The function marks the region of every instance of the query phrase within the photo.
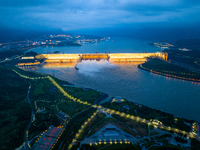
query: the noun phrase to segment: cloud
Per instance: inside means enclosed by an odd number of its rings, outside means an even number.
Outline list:
[[[72,0],[74,1],[66,0],[37,0],[33,1],[21,0],[0,0],[0,24],[14,28],[33,28],[37,26],[39,27],[41,26],[49,28],[60,28],[64,30],[70,30],[90,28],[120,27],[130,26],[139,23],[143,23],[144,25],[150,23],[159,23],[188,24],[188,22],[198,24],[199,23],[198,18],[200,14],[200,2],[196,2],[195,0],[169,0],[167,1],[153,0],[89,0],[85,1],[81,0]]]

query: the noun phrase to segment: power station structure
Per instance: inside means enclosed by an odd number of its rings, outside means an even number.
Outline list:
[[[49,63],[51,62],[55,63],[74,62],[80,62],[84,60],[103,60],[101,59],[107,60],[111,62],[143,62],[147,61],[148,58],[158,58],[167,61],[168,57],[168,53],[158,52],[156,53],[119,53],[105,54],[101,53],[97,54],[98,53],[92,54],[40,54],[35,56],[36,59],[45,59],[45,62]]]

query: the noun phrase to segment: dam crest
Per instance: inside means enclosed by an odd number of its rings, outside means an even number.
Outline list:
[[[101,53],[97,54],[98,53],[92,54],[41,54],[34,56],[38,59],[45,59],[45,62],[49,63],[54,62],[52,63],[59,62],[80,62],[83,60],[103,60],[101,59],[107,60],[111,62],[143,62],[147,61],[147,58],[158,58],[167,61],[168,57],[168,53],[158,52],[156,53],[119,53],[105,54]]]

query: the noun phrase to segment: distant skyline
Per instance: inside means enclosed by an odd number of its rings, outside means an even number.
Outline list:
[[[78,31],[85,33],[90,32],[99,33],[109,31],[110,33],[118,31],[120,32],[126,30],[132,30],[132,32],[151,28],[155,30],[157,29],[187,29],[188,33],[198,29],[199,32],[200,18],[200,1],[194,0],[169,0],[165,1],[157,0],[89,0],[85,1],[81,0],[36,0],[32,1],[22,0],[0,0],[0,28],[31,30],[59,30],[71,32]]]

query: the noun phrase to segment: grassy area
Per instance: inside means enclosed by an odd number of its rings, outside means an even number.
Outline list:
[[[151,131],[150,134],[150,136],[156,135],[160,133],[157,131]]]
[[[28,80],[31,84],[30,99],[33,106],[34,111],[36,120],[31,124],[29,131],[29,139],[30,139],[37,135],[41,132],[45,130],[51,125],[59,126],[60,122],[60,121],[56,115],[57,111],[56,107],[60,110],[64,111],[63,112],[72,116],[77,113],[89,107],[89,106],[82,104],[74,102],[71,100],[67,98],[52,84],[48,78],[40,80]],[[89,102],[96,100],[96,98],[100,96],[100,93],[92,90],[84,91],[83,89],[77,88],[69,88],[67,92],[71,93],[70,94]],[[21,74],[28,76],[35,77],[41,76],[40,74],[36,74],[32,72],[22,70],[14,67],[15,70]],[[68,83],[55,78],[56,81],[61,84],[68,84]]]
[[[49,79],[45,79],[41,80],[34,80],[31,82],[32,86],[30,94],[30,97],[32,101],[42,100],[49,101],[52,103],[56,104],[58,102],[55,100],[60,100],[64,99],[65,100],[69,100],[65,97],[64,97],[62,93],[53,85]]]
[[[66,101],[68,102],[63,102],[59,104],[58,105],[58,109],[67,114],[70,116],[72,116],[79,112],[88,108],[89,107],[91,106],[86,105],[76,102],[75,102],[71,100]]]
[[[158,146],[150,148],[150,150],[184,150],[186,149],[176,146],[172,145],[168,144],[170,145]]]
[[[91,108],[77,115],[70,120],[67,125],[64,132],[63,133],[60,138],[58,142],[53,149],[57,150],[61,143],[64,143],[61,145],[62,149],[67,149],[69,145],[72,141],[75,136],[75,135],[81,127],[81,126],[96,110],[95,108]]]
[[[110,144],[102,145],[92,146],[85,144],[83,144],[80,149],[81,150],[141,150],[140,146],[139,145],[125,144]]]
[[[97,113],[97,115],[92,119],[90,123],[88,123],[88,124],[85,128],[83,133],[79,136],[78,140],[82,140],[84,136],[88,134],[88,133],[92,128],[93,127],[99,122],[106,117],[106,115],[102,113]]]
[[[157,119],[162,122],[164,125],[174,127],[184,131],[188,132],[191,130],[190,126],[189,126],[183,122],[191,123],[193,122],[192,120],[188,120],[183,118],[174,117],[174,115],[172,114],[166,113],[159,110],[153,109],[149,107],[142,105],[140,105],[136,103],[125,100],[124,102],[120,103],[115,102],[111,103],[107,102],[102,104],[101,105],[107,108],[114,109],[114,110],[126,113],[132,115],[147,119],[147,120],[159,118]],[[129,110],[123,108],[124,105],[129,105]]]
[[[197,68],[199,68],[199,67],[195,62],[200,60],[200,51],[198,50],[187,51],[173,50],[168,50],[166,49],[163,51],[168,53],[168,60],[182,62],[182,63],[186,63],[193,66]]]
[[[89,103],[94,104],[95,100],[101,96],[100,93],[100,92],[89,89],[83,90],[82,88],[72,87],[64,87],[65,91],[69,93],[71,95],[83,101],[87,101]]]
[[[129,127],[134,129],[143,136],[148,136],[148,125],[144,123],[139,122],[123,117],[122,117],[118,115],[113,114],[112,117],[122,122],[124,122],[122,123],[129,126]]]
[[[25,80],[12,71],[6,68],[2,67],[0,67],[0,73],[1,71],[0,78],[0,117],[1,115],[0,124],[0,129],[1,127],[0,134],[0,149],[13,149],[19,146],[23,143],[24,133],[25,130],[30,120],[31,116],[31,109],[26,97],[27,96],[28,88],[29,84],[27,80]]]
[[[30,71],[26,71],[17,67],[13,66],[9,66],[9,69],[12,69],[23,75],[30,77],[46,77],[47,75],[40,73]]]
[[[157,143],[154,141],[149,141],[144,144],[142,145],[146,147],[144,148],[148,148],[152,145],[156,144]]]
[[[200,148],[200,141],[199,141],[195,139],[191,139],[191,146],[192,148],[190,149],[195,150],[199,150]]]
[[[46,130],[50,125],[54,125],[57,126],[60,124],[60,120],[56,115],[56,113],[59,111],[56,109],[56,105],[61,102],[63,101],[67,101],[69,100],[65,97],[63,95],[50,81],[49,79],[45,79],[41,80],[31,80],[31,85],[30,98],[34,111],[36,120],[31,124],[29,131],[29,137],[30,139],[42,131]]]
[[[105,119],[95,125],[94,127],[88,135],[88,137],[89,137],[95,133],[108,124],[112,124],[122,130],[126,132],[135,137],[138,137],[139,135],[139,134],[131,129],[120,122],[113,118],[105,118]]]
[[[198,73],[196,73],[184,68],[177,65],[172,64],[168,63],[156,58],[155,58],[143,64],[142,63],[142,67],[139,66],[139,68],[145,69],[145,70],[153,72],[152,71],[156,72],[154,73],[162,74],[167,76],[171,76],[173,77],[182,79],[193,80],[195,81],[200,79],[200,74]]]

